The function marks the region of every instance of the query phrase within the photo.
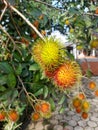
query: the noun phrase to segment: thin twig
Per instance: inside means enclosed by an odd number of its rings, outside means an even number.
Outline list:
[[[32,99],[29,95],[29,94],[26,89],[20,77],[21,76],[17,76],[19,81],[20,81],[21,84],[26,95],[29,102],[34,110],[36,109],[34,107],[33,104],[35,100]]]
[[[13,17],[11,10],[10,12],[11,18],[14,25],[19,36],[21,37],[21,35],[15,23],[15,21]]]
[[[45,6],[50,7],[60,11],[65,11],[62,9],[60,9],[53,6],[52,5],[42,1],[38,0],[34,0],[34,1],[39,3],[42,4],[47,5]]]
[[[24,90],[26,95],[29,96],[29,95],[21,79],[20,76],[17,76],[19,81],[20,81],[21,85],[22,85],[23,89]]]
[[[24,15],[11,5],[9,7],[15,12],[28,24],[37,34],[41,39],[45,41],[44,37],[43,36],[36,28]]]
[[[89,15],[98,17],[98,14],[88,13],[84,13],[84,15]]]
[[[7,2],[4,0],[5,7],[4,8],[0,17],[0,22],[7,8]]]
[[[8,32],[4,29],[2,25],[0,25],[0,29],[7,35],[14,45],[15,45],[15,43],[13,39]]]

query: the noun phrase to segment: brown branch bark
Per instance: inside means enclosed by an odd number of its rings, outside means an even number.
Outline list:
[[[65,10],[61,9],[55,7],[50,4],[47,3],[39,0],[34,0],[34,1],[39,3],[42,4],[46,5],[47,6],[55,9],[60,11],[64,11]]]
[[[36,28],[25,16],[14,7],[12,5],[8,6],[15,12],[28,24],[37,34],[43,41],[44,39],[43,35],[36,29]]]
[[[7,8],[7,2],[4,0],[3,1],[5,5],[5,6],[2,12],[0,18],[0,22]]]

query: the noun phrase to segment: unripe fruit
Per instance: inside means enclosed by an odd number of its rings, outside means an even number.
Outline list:
[[[65,23],[67,25],[71,24],[70,23],[69,20],[66,20]]]
[[[70,30],[70,33],[73,33],[74,31],[74,29],[72,27]]]
[[[91,48],[93,48],[98,49],[98,39],[94,39],[96,40],[92,40],[90,43]]]

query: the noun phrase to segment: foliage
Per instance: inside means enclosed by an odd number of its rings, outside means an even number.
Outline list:
[[[59,112],[62,113],[67,106],[66,95],[70,93],[69,90],[63,92],[58,89],[54,87],[54,85],[49,78],[47,78],[45,74],[38,64],[33,60],[32,53],[32,48],[35,42],[39,37],[44,40],[44,36],[50,34],[53,26],[60,24],[61,27],[66,31],[67,28],[72,29],[65,35],[68,35],[70,41],[71,41],[77,45],[82,45],[84,49],[86,47],[90,48],[90,41],[97,38],[97,31],[98,21],[97,17],[98,15],[95,11],[98,4],[97,2],[81,0],[73,1],[75,0],[69,1],[62,1],[61,6],[59,0],[54,4],[52,0],[46,0],[46,2],[42,1],[22,0],[23,1],[18,0],[14,1],[10,0],[7,1],[8,3],[6,8],[6,0],[2,0],[0,3],[0,11],[1,15],[0,20],[0,74],[0,111],[4,111],[7,115],[5,120],[3,126],[5,130],[12,127],[13,130],[20,126],[23,119],[21,119],[26,110],[30,107],[30,111],[33,111],[32,118],[36,120],[39,119],[39,113],[36,114],[37,111],[35,109],[36,104],[43,105],[41,104],[45,103],[43,108],[47,108],[49,111],[46,113],[40,113],[45,118],[47,113],[48,113],[47,117],[51,115],[51,110],[54,111],[56,106],[55,107],[55,102],[59,100],[58,104],[61,106]],[[9,120],[8,115],[9,111],[13,109],[18,112],[19,116],[20,117],[18,121],[13,123],[13,121]],[[74,60],[73,56],[67,52],[66,53],[68,59]],[[88,8],[88,12],[83,12],[86,7]],[[80,5],[79,9],[76,5]],[[14,10],[13,7],[17,9],[17,11]],[[21,15],[18,15],[20,11]],[[26,18],[25,20],[23,16]]]

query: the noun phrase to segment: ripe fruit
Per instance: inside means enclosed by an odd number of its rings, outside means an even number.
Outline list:
[[[22,43],[28,46],[29,44],[29,42],[26,38],[22,37],[21,40]]]
[[[41,112],[46,113],[50,111],[50,104],[47,102],[42,102],[41,105],[40,109],[41,107],[40,111],[41,109]]]
[[[94,91],[95,96],[97,96],[98,98],[98,89]]]
[[[33,24],[38,30],[39,25],[39,21],[35,20],[33,23]]]
[[[92,90],[94,90],[96,87],[96,83],[94,81],[90,81],[92,82],[89,82],[89,86],[88,87]]]
[[[66,20],[65,23],[66,25],[70,25],[70,24],[69,20]]]
[[[34,112],[31,117],[32,119],[32,120],[36,121],[40,119],[41,117],[39,113],[38,112]]]
[[[98,49],[98,39],[94,39],[96,40],[92,40],[90,43],[91,48],[93,48]]]
[[[6,113],[2,110],[1,112],[0,110],[0,121],[4,121],[6,117]]]
[[[31,35],[31,37],[35,40],[38,36],[33,30],[30,35]]]
[[[98,14],[98,8],[96,8],[95,13],[96,14]]]
[[[54,82],[59,88],[63,90],[67,88],[72,88],[76,83],[80,81],[81,77],[82,73],[81,75],[81,70],[79,66],[76,62],[72,61],[66,61],[66,62],[59,66],[55,73],[54,80]]]
[[[79,108],[76,108],[76,112],[79,113],[83,112],[82,111],[81,107],[77,107]]]
[[[79,98],[75,98],[74,100],[73,98],[73,105],[76,109],[77,108],[81,107],[81,100]]]
[[[78,96],[80,99],[85,99],[85,97],[84,93],[79,93]]]
[[[49,78],[54,78],[52,77],[56,74],[55,73],[54,71],[45,70],[45,76]]]
[[[8,113],[8,116],[11,121],[15,122],[19,119],[19,115],[16,110],[12,109],[14,110],[10,110]]]
[[[36,103],[34,107],[37,113],[38,112],[40,111],[40,103]]]
[[[83,119],[87,119],[88,117],[88,113],[84,112],[83,112],[81,116],[82,116]]]

